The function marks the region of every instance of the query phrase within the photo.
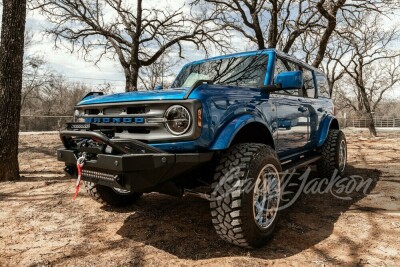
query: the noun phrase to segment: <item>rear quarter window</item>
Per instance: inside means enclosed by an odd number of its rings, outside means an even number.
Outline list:
[[[303,68],[303,72],[304,82],[303,91],[304,89],[303,96],[305,97],[314,98],[316,97],[313,73],[312,71],[307,69]]]
[[[330,98],[329,88],[327,80],[325,76],[320,74],[318,74],[316,75],[316,79],[318,90],[318,96],[321,97]]]

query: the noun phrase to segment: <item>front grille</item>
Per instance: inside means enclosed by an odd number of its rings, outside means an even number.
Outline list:
[[[107,116],[114,115],[140,115],[148,113],[151,110],[145,105],[139,105],[137,106],[132,106],[112,107],[108,107],[101,109],[95,108],[89,109],[85,109],[84,111],[86,115],[103,115]]]
[[[171,105],[162,101],[157,103],[149,104],[136,103],[116,104],[115,103],[90,107],[85,107],[84,110],[85,114],[82,116],[86,122],[92,124],[101,129],[112,129],[115,133],[115,137],[139,139],[141,140],[155,138],[159,139],[163,135],[170,135],[164,126],[163,119],[165,110]]]
[[[100,111],[99,109],[86,109],[84,110],[85,114],[90,115],[97,115],[101,112]]]
[[[149,108],[145,106],[134,106],[132,107],[127,107],[127,111],[126,109],[127,114],[144,114],[149,112]]]
[[[109,182],[114,182],[117,177],[117,175],[109,174],[101,172],[88,170],[82,170],[82,177],[85,178],[97,180],[101,180]]]
[[[170,101],[137,101],[99,104],[79,106],[77,108],[80,114],[84,113],[81,117],[89,124],[100,130],[106,129],[112,131],[114,135],[112,137],[125,139],[125,138],[141,140],[147,142],[162,141],[189,140],[195,139],[199,137],[201,129],[193,124],[192,129],[187,133],[183,135],[175,136],[170,133],[165,126],[165,120],[164,115],[166,110],[173,105],[182,105],[189,109],[194,120],[201,106],[199,102],[195,100],[172,100]]]

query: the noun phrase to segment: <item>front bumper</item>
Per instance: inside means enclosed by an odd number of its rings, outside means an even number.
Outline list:
[[[136,192],[142,192],[159,191],[159,187],[168,186],[168,182],[190,170],[202,164],[210,161],[213,156],[213,152],[201,153],[182,153],[172,154],[158,149],[139,141],[130,139],[110,139],[98,132],[88,131],[64,131],[59,133],[65,148],[57,149],[57,157],[59,161],[65,162],[67,173],[76,176],[76,165],[77,159],[82,152],[86,152],[89,156],[83,167],[82,180],[93,182],[104,185]],[[104,148],[108,147],[111,153],[106,153],[103,151],[85,147],[73,147],[73,137],[77,137],[81,140],[92,140],[99,144]]]

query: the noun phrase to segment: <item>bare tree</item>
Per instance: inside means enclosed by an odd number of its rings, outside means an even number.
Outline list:
[[[54,37],[56,46],[62,41],[67,41],[72,45],[68,48],[73,52],[76,48],[82,51],[86,60],[91,55],[96,56],[95,63],[99,62],[103,56],[117,57],[124,71],[126,80],[126,91],[137,90],[138,75],[141,67],[149,66],[156,62],[165,52],[175,48],[182,57],[182,42],[191,43],[198,49],[208,50],[210,44],[215,44],[219,47],[227,47],[226,36],[224,32],[224,26],[219,27],[212,23],[213,14],[206,14],[207,10],[199,9],[188,14],[183,7],[174,10],[168,7],[162,8],[144,8],[141,0],[137,0],[135,5],[131,1],[115,0],[84,1],[80,0],[35,0],[35,8],[39,8],[47,17],[54,27],[47,31]]]
[[[54,117],[44,118],[39,116],[63,116],[67,115],[72,116],[73,114],[75,104],[81,100],[86,94],[94,89],[82,83],[73,83],[69,82],[59,74],[48,72],[48,74],[37,78],[37,80],[32,83],[37,85],[34,90],[30,91],[22,105],[22,113],[29,116],[22,117],[22,125],[25,129],[24,130],[36,131],[45,130],[58,130],[62,128],[65,122],[69,121],[70,119],[62,117]],[[101,91],[100,88],[96,88],[95,91]],[[106,85],[103,89],[108,89]]]
[[[346,91],[346,88],[340,88],[338,93],[345,103],[356,111],[361,112],[366,115],[369,120],[369,128],[371,135],[377,136],[373,118],[373,114],[377,106],[382,100],[385,94],[396,85],[400,83],[400,50],[394,50],[393,42],[398,40],[398,28],[393,28],[386,31],[381,22],[383,18],[379,15],[363,14],[356,19],[348,20],[351,31],[342,35],[347,43],[352,49],[348,56],[349,58],[346,63],[338,60],[347,75],[347,82],[352,85]]]
[[[26,16],[26,0],[3,0],[2,26],[0,46],[0,140],[0,181],[14,180],[19,178],[18,151],[18,142],[21,101],[22,78],[24,46],[24,36]]]
[[[151,66],[141,68],[139,78],[141,83],[146,90],[153,90],[157,86],[161,86],[164,88],[169,86],[175,76],[176,67],[179,63],[181,59],[174,56],[168,53],[162,56],[155,62]]]
[[[24,58],[24,65],[23,78],[22,93],[21,102],[22,114],[27,114],[24,113],[27,109],[30,110],[30,98],[36,98],[40,90],[44,85],[52,80],[52,76],[50,70],[47,69],[45,60],[41,56],[35,55],[31,55],[33,56],[28,56]]]
[[[273,48],[277,48],[286,53],[297,53],[306,49],[305,54],[308,58],[308,63],[315,67],[319,67],[324,59],[331,39],[340,23],[345,22],[347,18],[350,18],[364,12],[374,12],[383,13],[397,7],[396,1],[376,0],[357,1],[347,0],[240,0],[194,0],[191,5],[208,5],[210,9],[215,10],[216,21],[223,24],[249,41],[257,45],[258,49]],[[312,41],[313,46],[309,47],[304,47],[304,40]]]
[[[258,49],[273,48],[280,46],[285,52],[289,51],[295,40],[299,36],[307,29],[315,26],[320,17],[315,6],[311,5],[312,1],[306,0],[295,1],[293,0],[283,0],[281,1],[273,0],[196,0],[190,4],[195,5],[207,4],[215,10],[216,20],[220,21],[231,29],[239,33],[248,40],[256,44]]]
[[[343,62],[352,49],[349,43],[343,41],[339,35],[335,34],[331,41],[326,50],[326,55],[324,60],[321,64],[320,68],[322,68],[327,78],[329,90],[330,95],[332,95],[335,87],[336,82],[343,78],[344,74],[346,73],[345,69],[341,66],[340,62]]]
[[[338,11],[344,6],[346,0],[329,1],[321,0],[317,1],[309,0],[284,0],[280,1],[274,0],[246,0],[242,1],[236,0],[197,0],[192,3],[196,4],[202,1],[208,3],[213,4],[219,19],[223,21],[229,27],[238,32],[252,42],[256,43],[259,49],[266,49],[265,42],[267,42],[269,48],[280,48],[285,52],[289,52],[296,41],[300,36],[306,32],[315,28],[323,29],[322,33],[312,37],[318,39],[319,44],[314,61],[311,65],[318,67],[322,61],[330,38],[336,27]]]

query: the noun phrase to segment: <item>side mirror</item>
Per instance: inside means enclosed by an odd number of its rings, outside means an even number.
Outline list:
[[[156,85],[154,88],[154,90],[162,90],[163,88],[163,86],[161,85]]]
[[[277,75],[274,80],[274,84],[279,86],[281,90],[301,89],[303,86],[303,81],[304,83],[303,77],[303,73],[300,71],[290,71],[286,72],[282,72]]]

